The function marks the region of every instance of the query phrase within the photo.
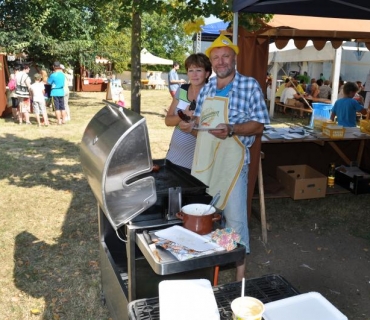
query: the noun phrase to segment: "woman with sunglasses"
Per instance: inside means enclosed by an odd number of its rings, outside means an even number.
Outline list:
[[[166,159],[176,165],[186,169],[190,173],[193,160],[194,152],[196,141],[196,137],[189,133],[183,132],[179,127],[179,123],[185,119],[191,119],[196,106],[195,102],[202,87],[207,83],[212,71],[210,60],[204,53],[198,53],[192,54],[185,60],[185,66],[190,83],[181,85],[175,95],[165,118],[165,124],[168,126],[175,126]]]

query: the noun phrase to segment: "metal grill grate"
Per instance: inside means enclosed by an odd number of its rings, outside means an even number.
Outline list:
[[[254,297],[260,300],[264,303],[270,302],[294,296],[300,293],[286,281],[282,276],[272,274],[274,275],[267,275],[263,277],[246,280],[245,285],[245,295]],[[232,301],[241,295],[241,282],[227,284],[218,286],[213,288],[220,315],[220,320],[232,320],[232,314],[230,306]],[[131,302],[128,306],[129,316],[129,320],[160,320],[159,305],[159,298],[152,298],[150,299],[142,299]]]

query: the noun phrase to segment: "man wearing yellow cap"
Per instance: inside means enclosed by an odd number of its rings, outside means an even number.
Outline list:
[[[253,78],[244,76],[236,71],[236,56],[239,52],[239,48],[235,45],[225,35],[220,35],[204,53],[210,58],[216,77],[211,77],[208,83],[201,90],[198,96],[196,109],[194,114],[196,126],[192,124],[181,124],[180,128],[198,136],[192,170],[192,174],[209,186],[208,193],[214,195],[220,191],[221,197],[217,204],[218,208],[223,209],[227,228],[231,228],[241,236],[242,243],[246,245],[246,252],[250,253],[247,207],[248,166],[250,161],[249,147],[253,144],[256,135],[261,135],[265,124],[269,123],[268,112],[264,100],[264,96],[258,82]],[[245,260],[237,263],[236,280],[240,281],[245,275]]]

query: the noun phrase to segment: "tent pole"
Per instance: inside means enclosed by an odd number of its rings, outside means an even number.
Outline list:
[[[238,12],[234,12],[233,15],[233,44],[238,45]]]
[[[333,85],[332,89],[331,102],[333,106],[336,100],[337,100],[339,88],[339,83],[340,73],[342,54],[342,47],[337,48],[339,49],[335,49],[334,64],[333,72],[332,85]]]
[[[274,62],[271,76],[273,81],[272,82],[270,102],[270,111],[269,109],[270,118],[273,118],[274,116],[275,101],[276,93],[277,76],[278,74],[279,64],[278,62]]]

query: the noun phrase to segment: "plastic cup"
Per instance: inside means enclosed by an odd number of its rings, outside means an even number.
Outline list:
[[[240,297],[233,300],[231,304],[231,308],[233,312],[233,320],[262,320],[262,315],[265,309],[264,304],[260,300],[247,296],[243,296],[245,297]]]

